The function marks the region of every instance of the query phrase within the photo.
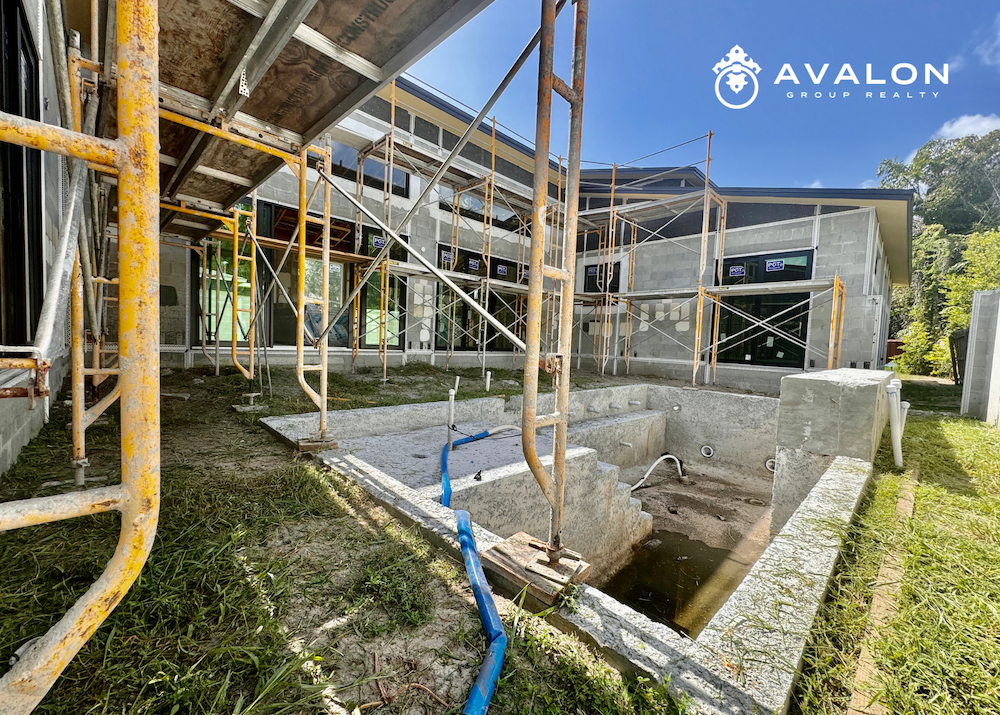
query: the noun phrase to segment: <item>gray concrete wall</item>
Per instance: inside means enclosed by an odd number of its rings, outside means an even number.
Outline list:
[[[567,440],[572,444],[595,449],[600,460],[624,468],[640,465],[647,465],[659,457],[665,450],[666,413],[651,410],[596,418],[570,426]]]
[[[569,413],[569,421],[571,425],[603,416],[618,415],[647,410],[647,386],[643,384],[632,384],[612,387],[587,390],[574,390],[570,392]],[[520,425],[522,400],[522,396],[516,395],[509,399],[507,405],[507,423]],[[548,414],[555,411],[555,393],[548,393],[537,396],[537,414]]]
[[[773,487],[771,533],[777,533],[813,487],[835,457],[844,456],[872,462],[879,445],[888,417],[888,399],[885,388],[894,376],[892,372],[844,368],[828,372],[791,375],[783,378],[778,416],[776,467]]]
[[[1000,427],[1000,289],[992,291],[979,291],[974,294],[962,392],[961,413]]]
[[[642,511],[640,501],[631,497],[631,487],[618,481],[619,472],[617,467],[599,461],[596,451],[583,447],[572,447],[567,450],[565,503],[563,536],[566,547],[580,553],[592,567],[588,583],[601,583],[619,570],[629,557],[634,547],[646,539],[651,532],[653,519]],[[478,482],[470,475],[453,480],[451,508],[468,510],[474,522],[505,538],[523,531],[544,541],[549,539],[551,511],[526,463],[522,462],[483,472]],[[552,456],[541,457],[546,469],[551,470]]]
[[[649,409],[664,412],[667,416],[664,449],[679,458],[688,467],[705,473],[723,475],[737,472],[770,479],[772,475],[765,463],[775,456],[776,433],[779,401],[774,398],[714,391],[702,389],[649,385]],[[712,458],[705,458],[700,452],[706,444],[714,450]]]

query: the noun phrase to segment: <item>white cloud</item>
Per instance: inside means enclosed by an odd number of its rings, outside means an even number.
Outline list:
[[[823,188],[822,182],[818,179],[808,184],[806,184],[804,188],[812,188],[814,189]]]
[[[992,30],[992,36],[988,39],[976,47],[975,51],[983,63],[989,65],[1000,68],[1000,14],[998,14]]]
[[[858,188],[868,189],[873,188],[877,188],[879,185],[879,181],[876,179],[867,179],[859,184]]]
[[[964,115],[946,122],[931,138],[936,139],[955,139],[970,135],[984,136],[992,131],[1000,129],[1000,117],[995,114],[985,115],[977,114],[975,115]],[[1000,53],[1000,46],[997,51]]]
[[[959,71],[965,67],[966,61],[964,55],[960,54],[950,58],[948,62],[949,72],[955,72]]]

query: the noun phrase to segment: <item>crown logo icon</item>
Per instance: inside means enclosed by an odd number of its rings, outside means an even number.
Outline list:
[[[730,108],[741,109],[753,102],[757,95],[759,88],[756,76],[761,70],[760,65],[753,60],[739,45],[734,45],[725,58],[719,61],[713,68],[713,72],[718,76],[715,84],[717,97],[721,103]],[[720,82],[724,76],[726,80],[726,84],[732,92],[739,94],[752,80],[753,86],[753,96],[743,104],[736,105],[724,99],[720,91]]]

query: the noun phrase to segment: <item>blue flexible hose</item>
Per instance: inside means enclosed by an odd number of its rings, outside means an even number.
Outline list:
[[[507,638],[479,559],[471,526],[469,512],[457,509],[456,513],[458,534],[464,563],[489,643],[488,649],[475,683],[462,712],[466,715],[484,715],[492,699],[503,664],[507,642]]]
[[[449,446],[446,442],[442,450],[441,461],[442,483],[442,494],[441,501],[442,505],[450,508],[450,502],[452,491],[448,473],[448,458]],[[453,446],[457,446],[475,441],[490,436],[489,430],[470,436],[468,436],[452,441]]]

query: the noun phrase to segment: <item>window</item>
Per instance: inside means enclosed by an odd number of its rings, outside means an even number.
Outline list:
[[[357,179],[358,150],[346,145],[331,141],[332,157],[332,173],[354,181]],[[365,160],[364,171],[364,182],[366,186],[382,189],[384,184],[385,164],[375,159],[370,158]],[[405,198],[409,196],[409,174],[394,166],[392,176],[392,193]]]
[[[585,270],[584,293],[601,293],[605,292],[605,288],[604,284],[607,279],[607,265],[595,264],[585,266]],[[619,261],[614,263],[610,284],[607,290],[613,293],[619,292],[620,277],[621,269],[621,262]]]
[[[387,277],[388,287],[386,298],[386,318],[387,346],[392,349],[402,349],[405,329],[406,297],[406,283],[404,279],[391,275]],[[362,308],[359,345],[363,348],[379,348],[379,342],[382,289],[373,276],[362,289],[360,296]],[[385,245],[385,238],[379,229],[369,226],[363,226],[361,253],[370,256],[377,255]],[[406,262],[405,249],[394,243],[389,252],[390,261]],[[407,236],[399,236],[406,242]]]
[[[436,328],[437,350],[447,350],[450,335],[454,329],[454,348],[458,350],[476,350],[480,339],[481,319],[465,302],[458,300],[445,286],[438,284],[438,318]],[[516,324],[514,308],[523,297],[503,292],[503,282],[524,283],[528,280],[527,268],[517,263],[491,256],[488,270],[491,280],[488,311],[505,325],[512,326]],[[438,264],[439,268],[485,277],[487,266],[480,253],[460,248],[454,256],[449,246],[438,245]],[[507,352],[513,348],[510,342],[490,325],[486,325],[486,336],[487,350]],[[481,287],[465,291],[479,302]],[[451,323],[454,315],[454,328]]]
[[[805,349],[795,342],[754,324],[746,315],[752,316],[758,320],[775,318],[768,324],[805,343],[807,336],[808,304],[809,292],[801,293],[728,297],[723,303],[733,309],[721,308],[719,330],[720,349],[719,360],[723,362],[798,368],[804,367]],[[725,259],[723,266],[723,285],[742,285],[784,281],[807,280],[812,277],[813,251],[794,252]]]
[[[31,343],[43,300],[43,255],[41,177],[41,151],[0,142],[0,342],[12,345]],[[23,7],[18,0],[0,0],[0,111],[40,121],[38,60]]]
[[[459,215],[480,223],[484,220],[485,200],[470,193],[463,193],[460,197]],[[520,226],[520,219],[516,213],[494,202],[491,217],[491,224],[507,231],[517,231]],[[440,198],[439,208],[454,213],[455,209],[456,193],[451,189],[440,185],[438,190]]]

